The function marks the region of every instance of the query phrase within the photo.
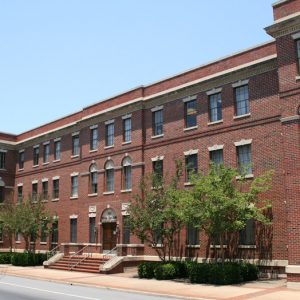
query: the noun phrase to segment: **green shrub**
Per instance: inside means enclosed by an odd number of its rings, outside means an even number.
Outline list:
[[[167,263],[163,264],[159,264],[155,267],[154,272],[154,276],[157,280],[161,280],[174,279],[176,276],[176,270],[174,264],[170,263]]]
[[[190,263],[191,262],[181,261],[172,261],[170,262],[175,268],[176,273],[175,278],[187,278],[188,276],[188,266]]]
[[[189,276],[191,283],[209,283],[210,273],[211,268],[211,264],[205,263],[191,263],[188,268]]]
[[[0,253],[0,264],[10,264],[11,262],[11,253],[7,252],[9,253]]]
[[[47,260],[47,258],[46,254],[36,253],[29,253],[26,252],[22,253],[13,253],[11,257],[11,263],[16,266],[31,266],[42,265],[43,263],[43,261]]]
[[[160,263],[154,262],[144,262],[138,266],[138,274],[139,278],[143,278],[150,279],[154,278],[154,271],[155,267]]]
[[[257,266],[253,264],[248,263],[245,263],[241,264],[241,274],[243,278],[243,281],[250,281],[257,280],[258,278],[259,270]]]

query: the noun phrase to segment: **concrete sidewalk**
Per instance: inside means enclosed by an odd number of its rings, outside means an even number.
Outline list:
[[[285,299],[292,300],[300,300],[300,291],[297,290],[287,289],[285,280],[260,281],[248,283],[240,285],[228,286],[220,286],[191,284],[186,282],[164,281],[150,280],[134,278],[135,272],[131,272],[123,274],[108,275],[83,273],[79,272],[72,272],[49,269],[45,269],[42,267],[16,267],[9,265],[0,265],[0,278],[6,275],[12,275],[24,277],[52,281],[73,284],[86,285],[95,287],[122,290],[174,297],[193,299],[246,299],[281,300]]]

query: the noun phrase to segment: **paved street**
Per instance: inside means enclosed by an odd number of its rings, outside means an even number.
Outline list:
[[[136,300],[140,299],[149,300],[158,300],[171,299],[166,297],[151,296],[147,295],[117,291],[102,288],[82,287],[82,286],[50,282],[4,275],[0,277],[0,300],[55,300],[60,299],[69,300],[73,299],[84,300]]]

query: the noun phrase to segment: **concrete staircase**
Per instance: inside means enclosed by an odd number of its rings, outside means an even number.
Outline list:
[[[91,257],[83,255],[73,256],[66,255],[53,264],[49,265],[48,268],[53,269],[54,269],[83,272],[94,273],[100,273],[100,269],[102,265],[103,265],[109,260],[108,258],[98,257]]]

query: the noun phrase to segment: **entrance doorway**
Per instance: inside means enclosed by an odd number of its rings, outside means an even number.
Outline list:
[[[117,242],[117,238],[116,229],[117,228],[116,223],[104,223],[102,224],[103,230],[103,250],[111,250],[116,247]]]

